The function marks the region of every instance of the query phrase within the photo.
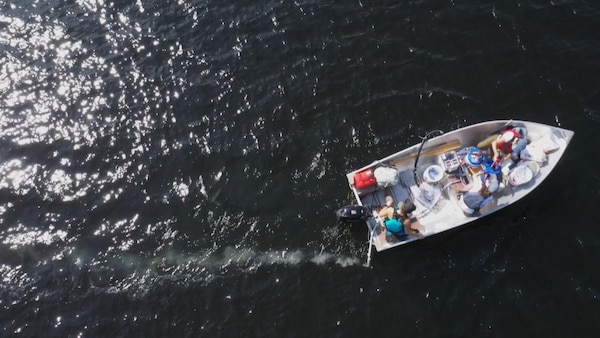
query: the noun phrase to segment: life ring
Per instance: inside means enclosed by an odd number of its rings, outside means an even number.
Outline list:
[[[485,159],[482,155],[481,150],[478,148],[471,148],[467,154],[466,157],[466,162],[471,166],[478,166],[484,163]]]

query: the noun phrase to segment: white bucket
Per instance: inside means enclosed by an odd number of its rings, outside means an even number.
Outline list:
[[[444,177],[444,171],[442,167],[438,165],[431,165],[424,170],[423,177],[424,181],[428,183],[435,184],[441,181]]]
[[[516,186],[518,186],[530,182],[534,175],[530,167],[525,165],[520,165],[510,172],[508,179],[511,185]]]

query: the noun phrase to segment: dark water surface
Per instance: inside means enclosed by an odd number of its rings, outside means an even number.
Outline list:
[[[600,4],[590,1],[349,1],[56,1],[0,1],[0,336],[36,337],[195,337],[315,337],[392,336],[421,337],[595,337],[600,330],[600,180],[597,144],[600,121]],[[572,129],[576,134],[565,157],[541,187],[517,204],[469,227],[374,256],[372,269],[364,267],[367,235],[363,228],[336,226],[332,211],[352,200],[343,174],[414,143],[430,129],[449,130],[496,117],[532,120]]]

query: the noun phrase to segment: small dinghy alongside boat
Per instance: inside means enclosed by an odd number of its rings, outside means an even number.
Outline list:
[[[368,265],[370,261],[371,245],[380,251],[392,248],[460,226],[486,216],[519,200],[537,187],[552,171],[564,153],[575,132],[569,130],[528,121],[499,120],[480,123],[446,133],[435,131],[441,135],[429,138],[434,132],[428,134],[421,143],[400,151],[347,174],[348,183],[358,205],[344,207],[336,213],[339,221],[360,222],[366,223],[370,235]],[[378,214],[388,198],[398,202],[409,200],[417,207],[412,214],[412,224],[422,230],[420,234],[392,233],[385,227],[386,217]],[[492,158],[491,140],[511,127],[525,132],[526,148],[520,151],[520,158],[510,158],[495,162]],[[478,209],[464,208],[465,189],[473,186],[480,187],[491,174],[497,181],[495,187],[485,203]]]

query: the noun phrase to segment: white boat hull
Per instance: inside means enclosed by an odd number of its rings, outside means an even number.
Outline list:
[[[358,204],[371,209],[373,216],[366,220],[370,235],[370,243],[379,251],[385,250],[415,241],[418,237],[410,236],[403,238],[393,237],[386,233],[383,220],[377,214],[377,209],[382,206],[386,195],[391,194],[397,202],[410,197],[418,208],[413,214],[424,229],[423,236],[428,237],[455,228],[493,213],[519,200],[535,189],[553,170],[561,158],[574,134],[573,131],[533,122],[509,120],[501,120],[480,123],[455,130],[428,140],[423,147],[419,157],[416,176],[413,169],[420,144],[407,148],[347,174],[348,182]],[[532,168],[523,171],[532,175],[522,177],[523,182],[517,182],[518,174],[508,171],[508,164],[504,169],[502,188],[494,194],[491,202],[474,215],[466,214],[461,205],[457,187],[464,183],[464,179],[470,180],[468,165],[464,163],[464,158],[457,156],[460,160],[458,170],[445,171],[442,179],[424,174],[425,170],[443,168],[448,169],[451,161],[444,161],[444,156],[450,156],[468,147],[474,147],[481,141],[500,132],[509,124],[516,127],[525,127],[527,131],[528,150],[532,153],[537,149],[544,158],[539,160],[533,157],[535,164],[524,160],[514,164],[513,169],[520,165],[526,165]],[[399,181],[391,186],[385,187],[379,185],[358,189],[354,179],[355,175],[369,169],[375,169],[381,166],[387,166],[397,169]],[[421,187],[429,187],[431,194],[424,194]],[[544,156],[543,150],[549,153]]]

